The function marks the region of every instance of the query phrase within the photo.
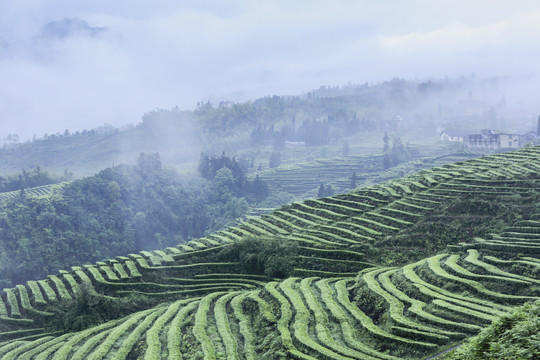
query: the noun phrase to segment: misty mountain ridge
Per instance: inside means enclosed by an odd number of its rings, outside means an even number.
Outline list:
[[[88,22],[77,17],[74,18],[67,18],[60,20],[52,21],[46,24],[40,29],[39,36],[41,38],[58,40],[56,39],[63,39],[74,36],[92,37],[96,37],[110,30],[106,27],[93,27],[88,24]]]
[[[416,81],[395,78],[378,84],[349,84],[339,87],[324,86],[297,96],[269,96],[246,102],[224,102],[214,105],[209,102],[199,102],[194,110],[156,109],[143,115],[140,124],[120,129],[107,125],[91,130],[62,129],[59,133],[45,135],[41,138],[34,137],[34,141],[20,143],[18,135],[9,135],[1,140],[4,144],[0,149],[0,173],[10,173],[38,166],[60,173],[66,170],[82,175],[89,175],[111,165],[123,163],[133,164],[141,152],[150,153],[159,152],[164,163],[193,168],[201,153],[219,154],[223,151],[241,157],[249,158],[252,163],[265,168],[272,152],[283,152],[283,164],[340,156],[345,142],[352,144],[351,155],[372,154],[373,148],[382,149],[382,138],[386,130],[390,137],[400,137],[403,143],[440,145],[438,128],[451,129],[474,133],[484,129],[493,129],[524,133],[537,128],[533,107],[516,105],[516,97],[511,80],[506,78],[481,80],[473,76],[451,79]],[[81,19],[68,19],[51,27],[64,25],[68,28],[94,29]],[[304,147],[289,149],[286,142],[305,142]],[[468,105],[470,95],[475,102],[475,108]],[[325,148],[311,145],[315,139]],[[330,131],[314,133],[325,127]],[[501,102],[504,93],[507,100]],[[430,151],[423,156],[432,156]],[[298,159],[298,152],[304,153]]]
[[[92,42],[104,40],[106,35],[111,33],[109,27],[95,27],[91,26],[84,20],[77,17],[61,19],[49,22],[42,26],[29,36],[18,39],[12,38],[8,36],[4,37],[0,36],[0,60],[5,60],[12,61],[23,60],[37,63],[42,65],[47,64],[51,64],[65,58],[69,53],[67,43],[79,42],[84,39]]]

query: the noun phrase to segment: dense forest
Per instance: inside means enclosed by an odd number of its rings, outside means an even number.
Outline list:
[[[179,244],[232,224],[246,213],[250,205],[262,200],[268,195],[268,188],[261,180],[248,181],[236,160],[223,154],[219,157],[201,157],[201,179],[185,179],[172,168],[163,168],[158,153],[147,154],[141,153],[136,166],[124,165],[106,169],[93,176],[73,181],[63,186],[49,197],[26,196],[24,185],[40,185],[56,180],[41,170],[24,172],[22,176],[11,176],[4,184],[8,190],[12,186],[19,189],[19,195],[0,204],[0,277],[2,287],[45,276],[62,268],[144,250],[158,249]]]
[[[30,170],[23,169],[22,172],[5,176],[0,176],[0,193],[13,191],[17,191],[24,188],[29,188],[58,183],[64,181],[71,180],[72,174],[66,172],[63,176],[55,176],[51,174],[46,170],[42,169],[39,166]]]

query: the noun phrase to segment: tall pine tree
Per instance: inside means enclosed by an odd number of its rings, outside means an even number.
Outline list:
[[[356,172],[353,172],[351,176],[350,190],[351,189],[355,189],[357,186],[357,182],[358,176],[357,178]]]

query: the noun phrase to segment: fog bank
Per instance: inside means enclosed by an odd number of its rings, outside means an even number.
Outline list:
[[[381,2],[344,0],[334,1],[220,1],[153,1],[108,2],[102,0],[84,3],[61,0],[25,0],[0,3],[0,138],[16,133],[24,140],[47,133],[82,130],[108,123],[117,126],[139,122],[143,114],[155,108],[193,109],[198,101],[245,100],[273,94],[298,94],[320,86],[382,81],[397,77],[413,79],[427,79],[475,74],[480,77],[509,76],[519,79],[509,91],[523,94],[505,94],[509,99],[516,99],[538,89],[538,68],[536,59],[540,57],[540,4],[536,1],[436,1],[389,1]]]

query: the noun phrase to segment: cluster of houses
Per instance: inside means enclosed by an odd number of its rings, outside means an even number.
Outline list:
[[[449,130],[442,130],[440,133],[440,137],[442,141],[461,142],[465,144],[469,147],[477,148],[500,149],[516,149],[526,144],[537,143],[540,141],[540,134],[536,131],[530,131],[522,135],[506,133],[493,130],[484,129],[478,134],[467,134],[462,132]]]

